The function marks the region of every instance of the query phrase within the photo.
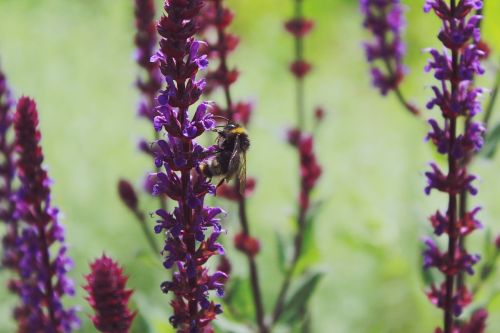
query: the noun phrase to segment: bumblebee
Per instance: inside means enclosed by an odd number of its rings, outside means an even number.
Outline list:
[[[224,183],[224,181],[228,182],[233,179],[239,180],[239,191],[243,196],[246,183],[246,153],[250,146],[250,142],[247,132],[243,126],[235,123],[228,123],[221,129],[216,130],[218,135],[216,142],[218,148],[213,159],[200,165],[200,169],[205,176],[210,178],[219,176],[223,177],[216,187],[218,187]]]

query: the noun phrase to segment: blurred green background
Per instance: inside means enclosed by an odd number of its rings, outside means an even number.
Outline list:
[[[311,112],[315,105],[323,105],[329,112],[317,135],[317,152],[325,173],[314,196],[326,202],[315,223],[320,264],[327,272],[312,300],[313,332],[413,333],[431,332],[442,316],[426,299],[420,274],[421,237],[431,233],[426,217],[446,202],[441,194],[425,197],[423,173],[435,155],[430,145],[424,142],[427,126],[403,111],[393,96],[383,99],[371,87],[360,43],[366,37],[355,0],[308,1],[304,3],[306,15],[316,21],[316,28],[306,43],[306,54],[316,67],[306,83],[307,106]],[[71,256],[76,260],[76,267],[71,273],[78,287],[78,295],[68,303],[80,305],[84,332],[95,332],[87,316],[91,311],[84,301],[81,287],[89,262],[104,252],[119,260],[130,276],[129,286],[135,289],[136,306],[158,333],[168,332],[169,301],[160,293],[159,284],[167,276],[160,264],[145,255],[147,245],[138,225],[116,196],[116,181],[124,176],[139,185],[151,162],[136,151],[136,142],[142,136],[151,136],[151,126],[135,117],[138,95],[132,84],[138,71],[134,61],[132,0],[0,0],[0,54],[2,65],[16,96],[31,95],[38,101],[46,162],[53,180],[54,202],[63,210]],[[292,40],[284,31],[282,23],[293,12],[292,1],[231,0],[227,3],[237,12],[232,31],[241,36],[241,44],[231,60],[243,73],[233,91],[238,99],[254,99],[257,111],[250,129],[252,148],[248,155],[248,174],[258,177],[258,187],[249,204],[251,228],[262,241],[263,250],[258,259],[267,310],[273,305],[281,278],[278,269],[274,230],[291,236],[297,188],[296,154],[284,143],[284,129],[294,123],[294,84],[287,70],[292,54]],[[411,70],[403,86],[406,95],[422,106],[431,95],[432,76],[421,72],[427,57],[421,49],[437,45],[435,36],[439,27],[437,17],[422,12],[423,0],[402,1],[408,5],[408,64]],[[492,232],[500,232],[499,180],[500,158],[478,161],[472,167],[480,176],[480,195],[472,201],[484,207],[479,217]],[[500,304],[498,276],[477,297],[478,304],[487,304],[490,314],[488,332],[500,332]],[[227,219],[227,250],[234,265],[234,275],[246,276],[246,259],[234,250],[230,241],[238,229],[232,204],[221,202],[230,213]],[[500,3],[487,0],[485,37],[495,50],[500,46]],[[0,288],[0,333],[14,332],[9,309],[15,300]],[[471,236],[471,249],[481,251],[484,234],[484,230]],[[143,202],[144,210],[155,210],[155,202]],[[480,80],[486,86],[491,86],[492,74]],[[0,282],[3,286],[8,275],[0,273]],[[498,52],[491,58],[497,64]],[[500,120],[499,109],[493,119]]]

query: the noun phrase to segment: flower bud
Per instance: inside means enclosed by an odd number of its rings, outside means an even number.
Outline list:
[[[104,255],[96,260],[90,265],[91,269],[91,273],[86,276],[87,284],[84,288],[89,294],[87,300],[91,306],[95,311],[95,315],[91,318],[94,325],[99,332],[112,333],[128,333],[135,315],[128,308],[128,300],[134,291],[125,289],[127,280],[127,277],[123,275],[123,269],[109,257]]]
[[[240,251],[251,257],[253,257],[260,252],[260,243],[257,239],[250,236],[244,233],[240,233],[235,236],[234,243],[236,248]]]
[[[119,195],[121,199],[128,208],[133,211],[137,210],[138,204],[138,198],[136,193],[132,185],[127,180],[121,179],[118,184],[118,189]]]

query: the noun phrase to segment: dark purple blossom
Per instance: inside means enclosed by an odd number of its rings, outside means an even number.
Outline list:
[[[461,194],[469,193],[473,195],[477,194],[477,190],[472,184],[476,177],[467,171],[468,160],[471,155],[481,149],[485,129],[483,125],[474,121],[473,117],[481,111],[481,105],[477,99],[483,90],[473,87],[473,78],[484,73],[479,60],[485,54],[477,47],[480,40],[479,21],[482,17],[472,14],[474,10],[481,8],[482,0],[452,0],[449,6],[444,0],[427,0],[424,7],[425,12],[433,10],[443,23],[438,36],[444,47],[443,51],[430,49],[431,58],[425,70],[434,72],[434,78],[440,82],[432,87],[434,96],[427,106],[430,109],[439,108],[443,121],[430,120],[431,130],[427,138],[435,144],[439,153],[446,155],[448,163],[447,173],[435,163],[431,163],[432,170],[426,173],[428,185],[425,190],[428,195],[432,189],[445,193],[448,197],[448,207],[445,215],[439,211],[430,218],[435,234],[448,236],[448,249],[443,251],[430,239],[426,240],[426,248],[424,252],[424,269],[435,268],[443,273],[444,279],[439,289],[432,285],[428,295],[432,302],[444,311],[444,329],[437,328],[435,332],[453,333],[470,332],[469,327],[477,327],[479,332],[483,332],[485,316],[471,319],[471,325],[462,326],[454,320],[472,300],[472,296],[463,283],[454,283],[465,273],[474,274],[473,265],[479,261],[479,256],[468,253],[460,240],[482,225],[476,217],[479,207],[469,212],[465,211],[458,216],[459,206],[458,201],[463,199]],[[461,131],[458,125],[460,117],[468,120],[465,130]]]
[[[451,307],[452,311],[455,316],[459,316],[462,312],[464,308],[468,306],[472,301],[472,294],[464,287],[457,289],[455,294],[451,300]],[[445,308],[446,300],[446,286],[444,282],[440,286],[438,289],[433,283],[430,287],[426,294],[431,303],[437,307],[443,309]],[[439,327],[434,333],[443,332]],[[453,333],[457,332],[455,329]]]
[[[401,34],[405,24],[404,15],[404,10],[399,0],[360,0],[360,8],[364,17],[363,26],[373,34],[373,40],[364,44],[365,52],[367,60],[371,63],[371,72],[373,80],[373,84],[379,89],[382,95],[386,95],[389,91],[396,89],[401,82],[405,74],[406,70],[403,64],[403,59],[405,52],[405,46],[401,38]]]
[[[481,258],[477,255],[471,255],[458,249],[451,261],[448,253],[442,253],[432,239],[428,239],[424,242],[427,248],[424,251],[424,268],[428,269],[429,268],[434,267],[440,270],[443,274],[450,275],[454,275],[460,271],[465,271],[471,275],[474,274],[473,265],[477,263]]]
[[[20,297],[22,302],[14,311],[14,316],[18,324],[18,332],[26,333],[37,332],[66,333],[71,332],[80,325],[74,308],[65,308],[61,302],[64,295],[74,295],[74,289],[72,281],[67,277],[67,273],[72,266],[72,260],[66,255],[67,249],[64,243],[64,230],[58,219],[59,210],[51,205],[50,188],[51,181],[42,165],[44,156],[40,144],[41,137],[38,127],[38,116],[35,102],[27,97],[23,97],[18,101],[17,110],[14,116],[15,140],[15,149],[19,156],[17,163],[17,173],[21,184],[17,196],[16,212],[23,223],[16,246],[20,254],[19,265],[18,269],[20,276],[19,280],[11,282],[11,290],[15,291]]]
[[[159,21],[157,28],[161,37],[159,50],[152,56],[151,60],[158,63],[166,83],[166,87],[158,96],[157,115],[154,120],[154,127],[165,136],[156,143],[155,158],[156,166],[163,169],[154,176],[153,194],[166,195],[178,204],[169,212],[164,209],[157,210],[158,221],[154,232],[165,234],[167,238],[163,248],[165,269],[176,268],[172,280],[163,282],[161,288],[164,293],[172,292],[175,296],[171,303],[174,311],[170,321],[179,333],[208,332],[212,320],[222,312],[221,306],[210,300],[209,292],[214,291],[221,296],[223,292],[222,288],[227,276],[221,272],[210,274],[205,266],[210,257],[216,254],[223,254],[223,247],[216,241],[222,231],[219,216],[223,211],[219,208],[205,206],[205,195],[215,193],[215,188],[201,172],[199,165],[216,152],[217,147],[204,148],[194,140],[206,131],[214,129],[215,121],[208,111],[209,105],[205,103],[199,103],[194,116],[190,116],[189,108],[199,100],[205,86],[205,81],[196,79],[197,72],[208,65],[207,56],[201,53],[205,44],[193,39],[198,30],[196,20],[203,5],[201,0],[171,0],[164,3],[165,13]]]
[[[133,321],[135,314],[129,310],[128,303],[133,291],[126,288],[127,278],[123,273],[123,269],[114,260],[104,255],[90,264],[91,272],[85,277],[87,284],[84,288],[88,293],[87,301],[95,311],[95,316],[91,317],[93,323],[97,330],[106,333],[128,333]]]

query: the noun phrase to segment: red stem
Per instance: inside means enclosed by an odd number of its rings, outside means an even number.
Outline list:
[[[304,232],[306,224],[305,218],[307,213],[307,210],[303,208],[299,208],[298,226],[299,228],[295,236],[294,247],[294,253],[292,259],[291,265],[286,271],[284,280],[281,287],[274,307],[272,324],[275,324],[279,319],[284,309],[284,304],[287,293],[291,283],[292,278],[301,255],[304,237]]]
[[[303,208],[299,200],[298,205],[299,205],[297,223],[298,227],[297,232],[294,238],[294,252],[291,263],[286,272],[273,310],[272,325],[276,324],[284,310],[286,297],[290,286],[293,275],[302,253],[302,248],[306,223],[305,219],[307,212],[307,208]],[[296,90],[297,122],[297,129],[302,133],[305,127],[305,96],[303,78],[296,78]],[[301,61],[304,57],[303,37],[295,35],[294,39],[295,43],[295,61]],[[300,21],[303,17],[302,4],[302,0],[295,0],[295,19]],[[302,189],[302,179],[299,174],[299,189]],[[300,151],[299,153],[299,171],[300,169]],[[309,196],[308,191],[305,195]]]
[[[457,218],[457,195],[453,192],[449,194],[448,212],[449,226],[448,259],[449,264],[452,268],[454,266],[455,254],[457,242],[456,228]],[[444,313],[444,333],[451,333],[453,328],[453,299],[455,276],[454,274],[447,274],[445,283],[446,293]],[[456,140],[457,124],[457,120],[455,116],[450,117],[450,139],[448,153],[448,179],[456,179],[457,168],[458,166],[456,158],[453,156],[452,151]],[[451,81],[451,98],[455,99],[458,92],[458,50],[454,49],[452,51],[452,65],[453,73]],[[450,7],[453,18],[456,6],[455,0],[451,0],[451,5]],[[453,30],[455,23],[454,18],[451,22]]]
[[[257,323],[260,333],[267,333],[268,331],[264,321],[264,309],[257,265],[255,258],[251,255],[247,253],[246,255],[250,274],[250,279]],[[219,50],[220,66],[224,75],[223,88],[226,101],[227,113],[229,121],[233,121],[234,115],[230,86],[225,79],[229,71],[227,64],[227,53],[225,47],[225,31],[216,23],[217,29]],[[241,228],[245,236],[250,236],[250,232],[247,213],[246,210],[246,198],[241,193],[238,199],[239,219]],[[222,1],[216,1],[216,7],[217,15],[216,20],[220,22],[223,11]],[[236,192],[240,193],[239,186],[239,181],[237,178],[236,183]]]

